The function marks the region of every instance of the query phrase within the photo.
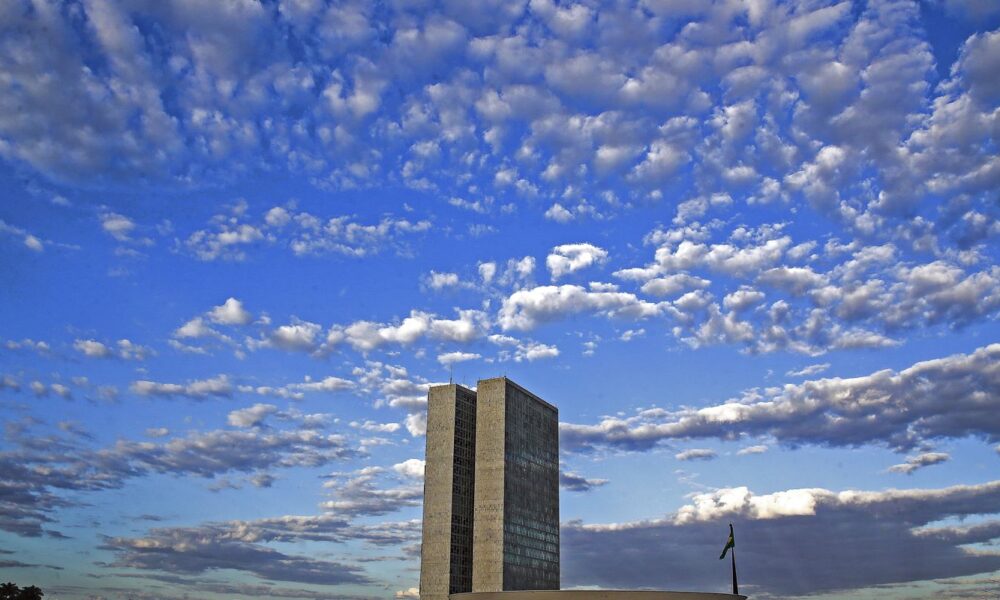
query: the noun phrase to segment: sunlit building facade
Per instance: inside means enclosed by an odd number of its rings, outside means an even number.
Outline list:
[[[472,590],[473,504],[475,465],[476,413],[476,392],[458,385],[431,387],[428,397],[428,416],[427,420],[420,586],[422,600],[447,600],[449,593],[467,592]]]
[[[558,409],[505,377],[479,381],[475,392],[458,385],[436,386],[429,391],[424,498],[423,542],[421,552],[420,597],[424,600],[445,600],[449,594],[468,592],[493,592],[513,590],[557,590],[559,586],[559,514]]]
[[[472,592],[559,589],[559,507],[558,412],[556,408],[505,377],[478,381],[477,391],[476,472],[475,482]]]

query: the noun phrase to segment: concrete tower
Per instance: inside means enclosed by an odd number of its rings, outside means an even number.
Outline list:
[[[556,408],[505,377],[478,381],[477,401],[472,592],[489,592],[519,590],[558,590],[560,582],[559,547],[559,499],[558,412]]]
[[[449,593],[559,589],[559,516],[558,409],[504,377],[478,381],[476,393],[459,385],[435,386],[429,390],[420,586],[420,600],[447,600]]]
[[[473,503],[475,464],[476,408],[476,393],[459,385],[433,386],[428,393],[428,400],[420,584],[420,596],[422,600],[447,600],[450,593],[471,591],[472,569]]]

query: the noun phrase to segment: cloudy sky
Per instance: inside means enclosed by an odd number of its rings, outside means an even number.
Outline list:
[[[507,375],[560,407],[563,585],[725,591],[729,566],[717,557],[734,522],[743,590],[759,598],[996,598],[1000,580],[1000,5],[990,0],[736,0],[341,2],[318,0],[4,0],[0,10],[0,579],[41,586],[49,599],[410,598],[418,583],[426,391],[431,384]]]

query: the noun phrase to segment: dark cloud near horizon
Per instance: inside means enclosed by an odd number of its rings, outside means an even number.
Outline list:
[[[111,568],[130,568],[160,573],[131,575],[194,585],[198,582],[186,576],[222,569],[234,569],[249,572],[263,579],[325,585],[371,583],[362,568],[337,562],[284,554],[266,546],[272,543],[317,542],[340,543],[358,541],[382,548],[403,547],[420,539],[420,524],[418,520],[369,524],[354,524],[338,516],[326,514],[309,516],[293,515],[252,520],[202,524],[196,527],[155,527],[142,537],[106,537],[102,549],[115,552],[116,560],[103,566]],[[298,597],[290,590],[287,597]],[[407,555],[404,551],[399,558],[404,560]]]
[[[642,587],[725,592],[729,582],[729,561],[718,561],[731,522],[736,525],[737,559],[743,589],[757,597],[789,597],[899,583],[989,573],[1000,569],[1000,552],[964,547],[969,544],[988,544],[1000,536],[1000,520],[967,527],[954,526],[934,527],[933,522],[950,517],[964,518],[992,515],[1000,504],[1000,482],[931,490],[832,493],[825,490],[793,490],[757,497],[744,488],[697,495],[694,504],[667,518],[602,526],[570,522],[562,528],[563,586]]]
[[[249,572],[263,579],[325,585],[372,583],[360,568],[336,562],[286,554],[259,544],[249,542],[236,536],[203,528],[163,528],[151,530],[146,538],[107,538],[101,548],[116,553],[117,559],[107,566],[197,575],[210,571],[229,569]]]

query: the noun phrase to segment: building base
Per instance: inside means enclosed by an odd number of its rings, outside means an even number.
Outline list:
[[[449,600],[745,600],[747,596],[721,593],[684,592],[649,590],[529,590],[525,591],[480,592],[450,594]]]

